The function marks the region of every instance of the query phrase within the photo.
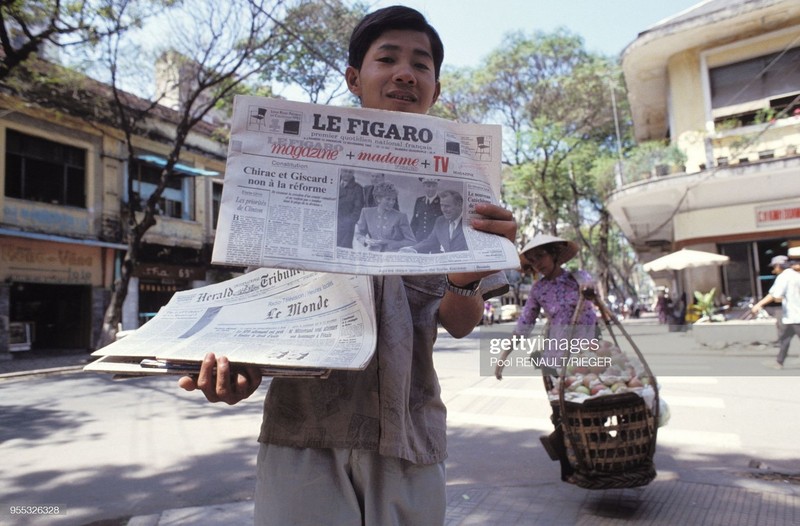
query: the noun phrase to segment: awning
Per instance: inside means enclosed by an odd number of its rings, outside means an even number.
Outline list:
[[[216,171],[200,169],[179,163],[176,163],[173,168],[177,172],[191,176],[217,176],[221,174]],[[145,162],[153,164],[163,168],[167,163],[167,159],[159,156],[147,154],[149,155],[137,155],[136,158]]]
[[[100,241],[99,240],[71,238],[63,236],[22,231],[4,228],[0,228],[0,235],[3,236],[15,237],[68,244],[74,244],[115,249],[120,250],[128,250],[128,245],[124,244]]]

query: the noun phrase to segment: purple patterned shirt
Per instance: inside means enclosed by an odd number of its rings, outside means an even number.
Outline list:
[[[588,284],[594,282],[587,272],[580,270],[571,273],[567,270],[552,280],[540,279],[533,284],[529,296],[516,325],[514,333],[521,336],[528,337],[534,328],[537,318],[543,309],[550,323],[548,338],[561,338],[566,337],[591,339],[596,337],[596,324],[597,320],[593,303],[589,301],[585,301],[574,330],[570,326],[579,298],[580,284]],[[546,352],[544,356],[558,356],[555,354]]]

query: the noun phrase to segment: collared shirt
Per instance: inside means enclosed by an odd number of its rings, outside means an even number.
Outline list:
[[[382,455],[404,459],[417,464],[434,464],[446,459],[446,410],[440,395],[440,386],[433,362],[433,346],[437,337],[438,309],[445,290],[445,275],[423,276],[377,276],[373,278],[378,331],[378,341],[375,355],[364,371],[333,371],[328,379],[273,379],[265,401],[263,421],[259,441],[293,447],[363,449],[377,451]],[[501,272],[482,280],[481,293],[502,293],[507,284]]]
[[[799,273],[790,268],[784,270],[778,275],[768,293],[776,298],[781,298],[782,314],[782,323],[787,324],[800,324],[800,273]]]

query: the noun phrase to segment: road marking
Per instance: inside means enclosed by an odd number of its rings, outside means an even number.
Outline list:
[[[474,425],[512,430],[533,429],[552,430],[552,424],[549,418],[539,418],[507,416],[483,414],[466,412],[448,411],[447,416],[447,423],[451,426],[459,426]]]
[[[703,448],[707,450],[709,445],[713,445],[714,448],[733,448],[738,449],[742,447],[742,443],[740,438],[737,434],[720,432],[673,429],[668,425],[658,430],[657,443],[667,445],[694,446],[698,448]]]
[[[484,397],[488,396],[493,397],[521,399],[546,399],[547,397],[543,387],[538,389],[519,389],[497,388],[485,388],[473,387],[458,391],[459,395],[464,395]]]
[[[664,395],[663,398],[667,403],[671,407],[708,408],[723,409],[727,406],[722,398],[718,398],[695,396],[686,396]]]
[[[511,430],[537,430],[548,431],[552,430],[552,424],[548,418],[538,418],[480,414],[476,413],[448,411],[447,422],[450,427],[479,426]],[[741,439],[737,434],[720,432],[673,429],[668,425],[658,429],[657,443],[663,445],[693,446],[697,448],[706,449],[709,444],[715,448],[742,449]]]
[[[665,385],[689,384],[696,385],[698,384],[705,385],[719,384],[718,378],[705,376],[657,376],[658,384]]]
[[[459,391],[458,395],[484,397],[492,397],[510,399],[545,400],[548,398],[544,390],[491,388],[482,388],[474,387]],[[665,395],[664,398],[670,406],[679,407],[709,408],[722,409],[726,407],[723,399],[715,397],[687,396]]]

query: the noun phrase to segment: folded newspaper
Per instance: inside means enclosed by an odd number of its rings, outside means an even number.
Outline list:
[[[463,124],[424,115],[359,108],[348,108],[292,102],[262,97],[237,96],[234,105],[230,142],[219,218],[212,259],[215,264],[286,268],[357,274],[422,274],[510,269],[519,266],[515,245],[503,237],[474,230],[469,221],[476,216],[475,205],[484,202],[499,203],[501,169],[501,129],[500,125]]]
[[[325,376],[333,369],[364,369],[376,349],[377,334],[371,278],[367,276],[330,274],[279,269],[260,269],[222,283],[176,293],[154,318],[128,336],[93,353],[101,358],[87,365],[83,370],[124,375],[190,374],[197,371],[204,356],[209,352],[227,356],[231,363],[259,366],[264,376]]]

